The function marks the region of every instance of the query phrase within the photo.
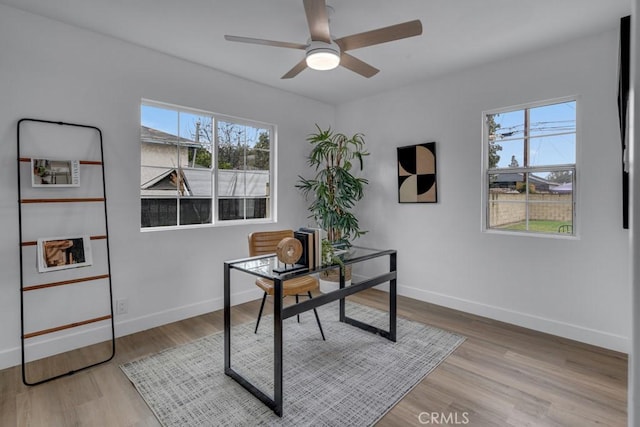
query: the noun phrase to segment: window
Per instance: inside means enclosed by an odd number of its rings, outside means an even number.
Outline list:
[[[564,99],[543,103],[532,104],[515,109],[497,110],[484,114],[484,159],[485,229],[546,234],[575,234],[576,154],[576,99]]]
[[[147,228],[185,226],[240,221],[271,219],[272,203],[269,187],[273,181],[272,162],[274,126],[226,117],[225,116],[147,101],[141,103],[141,124],[140,139],[141,161],[141,227]]]

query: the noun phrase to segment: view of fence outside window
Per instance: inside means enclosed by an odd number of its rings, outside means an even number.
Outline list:
[[[186,226],[236,221],[262,220],[271,218],[272,151],[274,130],[272,126],[240,119],[230,118],[221,115],[162,104],[148,101],[141,104],[140,146],[141,150],[141,228],[148,228]]]
[[[550,234],[575,234],[576,154],[577,137],[576,126],[576,99],[567,99],[523,106],[516,109],[494,111],[484,114],[485,192],[485,229]]]

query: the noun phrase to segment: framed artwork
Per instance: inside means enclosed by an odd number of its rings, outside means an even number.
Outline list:
[[[629,229],[630,198],[629,149],[629,110],[631,55],[631,16],[621,17],[620,26],[619,59],[618,69],[618,103],[619,121],[621,137],[622,189],[622,224],[624,229]]]
[[[79,160],[62,160],[40,159],[31,159],[31,174],[33,187],[76,187],[80,186]]]
[[[436,142],[429,142],[421,144],[401,147],[397,147],[398,175],[398,197],[399,203],[437,203],[436,160]]]
[[[68,236],[60,238],[40,238],[37,242],[38,272],[47,272],[92,265],[92,256],[89,236]]]

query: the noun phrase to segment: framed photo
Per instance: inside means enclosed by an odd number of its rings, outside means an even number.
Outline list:
[[[76,187],[80,186],[80,169],[78,160],[62,160],[40,159],[31,159],[32,183],[32,187]]]
[[[90,240],[90,236],[68,236],[59,238],[40,238],[37,242],[38,272],[47,272],[92,265],[92,258]]]
[[[398,199],[399,203],[437,203],[436,160],[436,142],[430,142],[421,144],[401,147],[397,147],[398,173]]]

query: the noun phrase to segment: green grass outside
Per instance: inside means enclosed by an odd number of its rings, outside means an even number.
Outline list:
[[[571,224],[570,222],[562,221],[538,220],[530,220],[529,223],[529,229],[527,230],[526,225],[526,221],[522,221],[517,223],[510,224],[495,228],[506,230],[522,231],[526,231],[545,233],[558,233],[559,226],[566,224]]]

